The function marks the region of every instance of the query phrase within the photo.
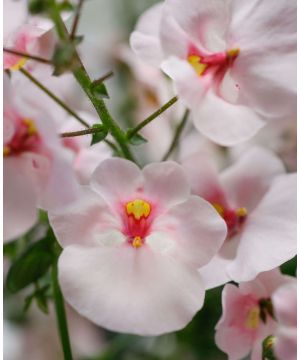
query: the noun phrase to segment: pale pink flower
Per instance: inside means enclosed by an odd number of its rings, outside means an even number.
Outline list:
[[[24,53],[27,53],[49,59],[53,53],[55,42],[54,32],[52,31],[53,27],[53,23],[48,19],[36,16],[29,16],[27,9],[27,1],[22,0],[18,1],[10,0],[4,0],[4,46]],[[38,66],[44,66],[39,63],[30,61],[27,63],[27,58],[4,52],[4,62],[3,60],[4,69],[17,70],[25,66],[30,70]]]
[[[70,166],[66,160],[63,148],[58,137],[52,120],[45,112],[41,113],[36,109],[18,105],[18,99],[19,95],[16,89],[11,87],[8,77],[5,74],[4,81],[4,135],[3,139],[4,169],[4,240],[11,240],[28,230],[35,222],[37,218],[36,208],[40,207],[44,209],[54,208],[72,200],[75,195],[76,181]]]
[[[219,174],[216,168],[206,155],[195,154],[186,159],[183,163],[190,178],[193,193],[202,197],[214,205],[227,224],[228,231],[227,238],[219,252],[209,264],[201,269],[207,287],[211,288],[232,280],[239,282],[251,280],[261,272],[273,269],[296,255],[296,174],[286,174],[281,161],[269,151],[258,147],[250,150],[241,156],[239,160]]]
[[[181,98],[192,111],[195,125],[198,130],[214,141],[223,145],[233,145],[251,137],[263,126],[268,119],[285,119],[296,114],[296,101],[295,73],[296,59],[296,1],[279,0],[275,2],[271,0],[260,1],[234,0],[225,1],[209,0],[167,0],[162,3],[156,4],[142,15],[131,38],[131,47],[145,61],[160,68],[174,80],[176,90]]]
[[[218,347],[228,355],[229,360],[239,360],[245,358],[251,351],[251,360],[261,360],[263,351],[262,342],[268,336],[273,334],[276,328],[276,322],[274,321],[273,306],[271,297],[275,290],[283,284],[291,283],[294,278],[280,274],[279,268],[271,271],[261,273],[254,281],[240,283],[238,287],[232,284],[226,284],[223,290],[222,297],[222,303],[223,313],[221,318],[216,326],[216,331],[215,340]]]
[[[135,164],[123,159],[114,158],[103,161],[92,175],[90,187],[83,187],[81,196],[72,204],[49,214],[51,224],[60,243],[64,249],[59,260],[59,279],[65,299],[81,314],[97,324],[114,331],[132,333],[143,335],[155,335],[176,330],[185,326],[203,305],[204,289],[197,269],[207,263],[218,250],[226,234],[226,226],[213,207],[204,200],[190,194],[190,189],[182,167],[173,162],[155,163],[148,165],[141,171]]]
[[[292,283],[283,285],[274,292],[272,296],[272,301],[276,318],[278,322],[278,326],[274,334],[275,340],[274,348],[276,357],[280,360],[296,360],[297,356],[297,285],[296,280]]]

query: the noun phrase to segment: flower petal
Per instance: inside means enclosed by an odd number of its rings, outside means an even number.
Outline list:
[[[164,230],[172,236],[175,242],[173,247],[169,250],[168,255],[173,256],[178,259],[198,268],[208,263],[217,252],[221,246],[227,234],[227,227],[225,223],[213,207],[208,202],[201,198],[196,196],[191,196],[188,200],[173,207],[165,214],[156,220],[153,225],[153,231],[157,231]]]
[[[37,198],[33,183],[32,183],[31,179],[26,176],[26,172],[24,170],[24,163],[21,158],[8,158],[3,160],[3,186],[4,190],[3,194],[4,198],[3,200],[4,222],[4,241],[13,240],[27,231],[34,225],[37,220],[36,198]]]
[[[109,208],[101,197],[96,193],[87,187],[81,187],[76,200],[64,207],[49,212],[49,219],[59,242],[64,247],[71,244],[87,244],[87,245],[103,243],[103,237],[105,237],[107,232],[111,233],[115,229],[121,228],[120,219],[112,214]],[[114,233],[109,243],[118,242]]]
[[[206,93],[205,98],[198,107],[193,108],[193,118],[196,128],[203,134],[213,141],[221,145],[228,146],[236,145],[237,144],[248,139],[257,133],[264,125],[264,121],[262,121],[259,115],[254,112],[252,108],[237,104],[233,104],[224,100],[211,91]]]
[[[190,186],[189,184],[183,168],[175,162],[167,161],[168,162],[152,163],[143,168],[144,184],[144,191],[150,198],[158,203],[163,204],[163,207],[166,208],[186,200],[190,194]]]
[[[204,298],[204,292],[199,275],[194,271],[171,259],[152,252],[150,248],[145,245],[137,249],[126,244],[116,248],[109,248],[70,246],[64,250],[59,260],[59,278],[63,293],[66,299],[79,313],[98,325],[114,331],[144,335],[156,335],[180,329],[185,326],[202,306]]]
[[[284,173],[284,167],[280,159],[269,150],[259,147],[253,147],[243,154],[238,161],[221,173],[220,180],[225,192],[228,197],[236,207],[246,207],[248,212],[252,211],[262,198],[270,186],[275,176]]]
[[[228,271],[232,279],[238,282],[252,280],[259,272],[270,270],[280,265],[295,256],[296,252],[296,174],[279,175],[274,181],[271,187],[255,210],[250,214],[244,227],[240,238],[240,242],[235,261],[229,266]]]
[[[144,14],[140,17],[135,30],[131,35],[130,40],[130,45],[133,50],[139,57],[150,65],[159,66],[163,58],[163,55],[159,38],[159,30],[162,17],[163,5],[162,3],[158,3],[153,6],[143,13]]]

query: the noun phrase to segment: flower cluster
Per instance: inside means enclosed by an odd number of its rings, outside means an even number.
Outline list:
[[[115,121],[105,103],[108,93],[104,83],[111,73],[93,81],[75,48],[82,39],[76,33],[82,5],[52,0],[28,9],[25,1],[4,0],[4,9],[8,18],[4,25],[4,129],[3,133],[4,201],[4,242],[14,243],[42,224],[39,215],[47,213],[46,238],[33,239],[24,254],[34,259],[34,248],[39,247],[38,260],[22,260],[21,255],[8,271],[7,282],[10,289],[20,289],[30,284],[46,281],[45,273],[53,266],[53,294],[59,308],[60,287],[64,298],[77,312],[97,325],[113,331],[141,335],[158,335],[183,329],[203,306],[206,290],[225,284],[222,294],[223,315],[216,326],[215,343],[232,360],[239,360],[250,354],[253,360],[268,358],[268,350],[278,360],[296,360],[296,282],[294,277],[281,274],[279,267],[296,255],[296,215],[295,130],[296,0],[284,0],[166,0],[156,4],[142,14],[130,38],[131,50],[122,43],[110,56],[118,68],[125,64],[130,71],[134,99],[138,104],[136,113],[123,114],[124,123]],[[32,296],[45,306],[47,296],[38,287]],[[16,265],[23,269],[26,280],[20,283],[15,272]],[[72,18],[72,8],[76,13],[69,33],[63,22]],[[70,351],[63,339],[64,352]],[[46,244],[46,253],[40,246]]]

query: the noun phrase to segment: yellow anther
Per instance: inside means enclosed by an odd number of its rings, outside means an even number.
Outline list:
[[[35,123],[31,120],[27,118],[25,118],[24,120],[23,118],[23,122],[28,128],[28,130],[27,131],[29,136],[31,136],[37,133],[37,129]]]
[[[247,209],[243,207],[239,208],[236,210],[236,215],[239,217],[245,217],[247,214]]]
[[[4,146],[3,149],[3,156],[8,156],[10,154],[11,150],[9,146]]]
[[[19,70],[24,66],[27,61],[27,58],[26,57],[22,57],[17,63],[10,67],[10,70],[15,71]]]
[[[258,306],[255,306],[248,311],[246,319],[245,326],[249,329],[255,329],[259,326],[260,316],[260,310]]]
[[[198,75],[201,76],[203,74],[207,67],[207,64],[205,64],[201,63],[201,57],[197,55],[189,55],[187,59],[188,59],[188,61],[192,66]]]
[[[135,236],[132,242],[132,246],[135,248],[137,248],[141,247],[143,243],[142,244],[142,240],[140,236]]]
[[[140,220],[141,217],[143,217],[147,218],[149,215],[151,211],[151,207],[149,203],[143,200],[139,199],[134,199],[136,200],[127,203],[126,206],[126,211],[128,215],[133,215],[136,220]]]
[[[219,214],[219,215],[223,217],[224,213],[224,209],[221,205],[217,203],[214,203],[212,204],[216,210]]]
[[[237,57],[239,55],[240,51],[240,49],[238,48],[234,48],[229,50],[226,52],[226,53],[228,57]]]

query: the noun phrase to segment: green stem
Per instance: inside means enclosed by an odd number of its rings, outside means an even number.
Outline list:
[[[83,130],[71,132],[65,132],[60,134],[60,135],[62,138],[71,137],[81,136],[85,135],[92,134],[99,132],[102,132],[104,129],[104,127],[100,125],[94,128],[90,128]]]
[[[60,106],[67,112],[75,118],[83,125],[89,128],[89,124],[86,122],[77,114],[63,102],[47,88],[31,74],[26,70],[22,67],[19,71],[44,92],[51,98]]]
[[[69,337],[65,310],[63,297],[60,288],[58,281],[58,277],[57,260],[56,260],[52,268],[52,280],[53,294],[57,321],[61,343],[64,355],[64,360],[73,360],[72,354]]]
[[[184,128],[188,118],[189,112],[189,110],[186,110],[183,117],[181,121],[177,127],[172,141],[167,151],[162,160],[163,161],[167,160],[172,153],[176,147],[182,132]]]
[[[71,30],[70,34],[70,38],[73,40],[76,35],[76,33],[82,8],[84,0],[79,0],[79,2],[77,6],[77,8],[74,19]]]
[[[109,131],[119,145],[124,155],[124,157],[132,161],[135,161],[127,144],[127,139],[126,135],[123,131],[115,121],[110,114],[103,100],[96,98],[93,94],[91,90],[92,86],[92,82],[77,52],[76,51],[76,56],[80,66],[72,71],[75,78],[92,103],[100,118],[103,124]],[[55,0],[52,0],[51,3],[52,3],[50,15],[55,25],[58,35],[61,40],[67,41],[71,41],[71,40],[64,23],[61,17]]]
[[[129,139],[134,135],[140,131],[140,130],[151,122],[165,111],[175,103],[178,99],[178,97],[176,96],[171,99],[159,109],[156,111],[151,115],[144,120],[133,129],[129,130],[127,134],[127,138]]]

